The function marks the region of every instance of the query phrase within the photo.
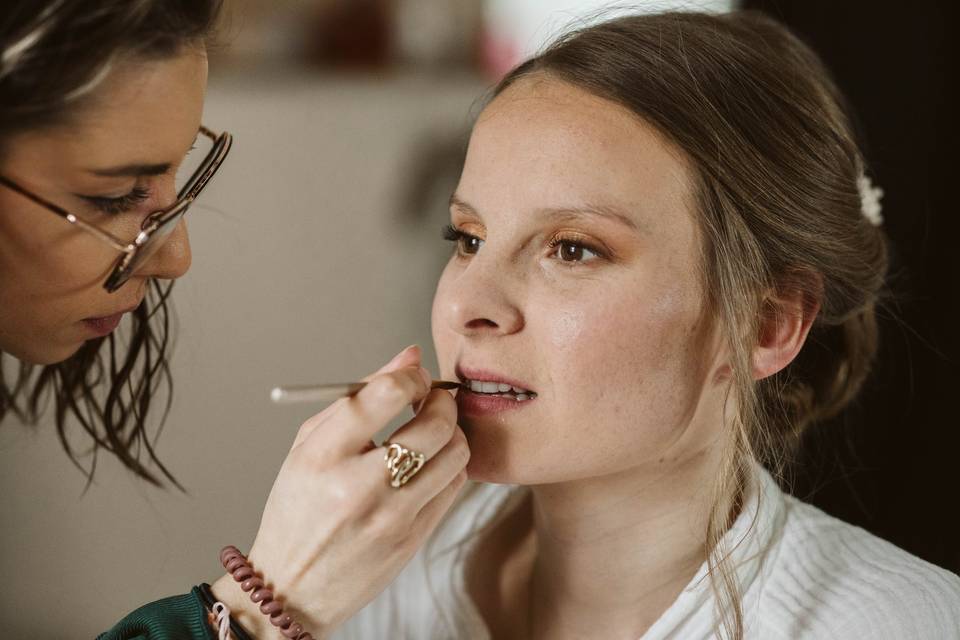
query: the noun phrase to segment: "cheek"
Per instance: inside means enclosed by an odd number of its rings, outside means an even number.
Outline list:
[[[23,289],[59,297],[73,294],[83,289],[95,287],[106,277],[119,255],[96,239],[46,210],[21,206],[8,208],[6,203],[0,203],[0,255],[0,271],[4,280]]]
[[[451,348],[451,336],[448,301],[447,296],[450,279],[448,272],[449,264],[444,270],[438,282],[433,301],[431,313],[431,327],[433,340],[441,375],[445,379],[450,379],[454,375]]]
[[[699,394],[699,367],[696,350],[697,316],[695,306],[682,295],[666,292],[656,294],[600,299],[576,309],[557,310],[544,320],[548,345],[545,351],[551,354],[552,388],[565,390],[558,402],[559,415],[579,416],[575,422],[590,421],[599,427],[589,433],[594,446],[621,448],[644,440],[653,447],[660,441],[669,440],[689,417]]]
[[[690,314],[683,298],[669,293],[646,294],[641,291],[625,294],[623,286],[606,295],[600,289],[595,296],[578,300],[576,305],[545,305],[549,310],[540,321],[546,344],[544,352],[559,360],[550,367],[555,371],[568,370],[590,384],[604,384],[608,376],[625,376],[630,380],[646,379],[647,374],[663,370],[675,359],[677,345],[689,336]]]
[[[43,212],[12,208],[0,209],[0,350],[38,364],[64,360],[81,346],[85,336],[77,323],[97,309],[107,308],[116,303],[102,298],[107,295],[99,286],[112,266],[107,256],[66,222]],[[29,227],[12,218],[10,211],[21,212],[33,222]]]
[[[585,341],[590,342],[590,326],[596,326],[596,321],[584,308],[568,308],[559,310],[547,319],[548,340],[552,350],[563,352],[575,350]]]
[[[115,259],[97,248],[91,249],[88,239],[75,236],[65,238],[51,237],[48,242],[34,246],[22,247],[0,260],[0,272],[8,283],[8,289],[14,291],[26,301],[35,300],[44,300],[65,308],[82,307],[89,311],[100,302],[101,285],[115,265]]]

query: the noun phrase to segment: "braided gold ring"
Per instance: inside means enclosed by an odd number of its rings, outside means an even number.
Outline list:
[[[386,450],[385,459],[390,476],[390,487],[399,488],[408,482],[423,466],[425,462],[425,456],[392,442]]]

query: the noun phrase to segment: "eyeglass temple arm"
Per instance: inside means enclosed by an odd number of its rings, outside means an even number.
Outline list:
[[[135,243],[126,243],[119,238],[105,231],[78,218],[59,206],[29,191],[18,184],[0,174],[0,182],[27,198],[87,232],[99,238],[118,251],[130,254],[136,247]],[[218,135],[205,126],[200,125],[199,132],[216,142]],[[228,138],[227,152],[229,150],[229,135]],[[195,184],[191,191],[197,189]]]
[[[27,198],[87,232],[98,237],[118,251],[129,253],[132,249],[132,245],[126,243],[109,233],[89,224],[55,204],[25,189],[15,182],[0,174],[0,182]]]
[[[124,243],[115,236],[97,227],[87,223],[73,215],[68,213],[65,217],[67,221],[92,234],[100,238],[105,242],[109,244],[115,249],[124,253],[130,253],[134,248],[134,244]]]

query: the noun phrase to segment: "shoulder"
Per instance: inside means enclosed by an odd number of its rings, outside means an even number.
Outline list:
[[[772,564],[768,569],[762,598],[764,620],[784,627],[783,634],[791,638],[850,637],[874,639],[917,637],[960,640],[960,577],[925,561],[862,529],[830,516],[813,506],[788,496],[785,500],[785,520]]]

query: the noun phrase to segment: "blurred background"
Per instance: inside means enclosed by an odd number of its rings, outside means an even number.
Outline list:
[[[49,423],[30,430],[6,424],[0,430],[0,574],[8,576],[0,611],[4,638],[89,638],[141,604],[218,577],[217,550],[229,542],[248,549],[273,479],[299,424],[314,410],[270,405],[268,391],[276,384],[355,379],[378,367],[407,344],[421,343],[430,368],[435,369],[429,324],[433,287],[450,249],[440,238],[470,125],[495,79],[564,29],[593,21],[610,2],[528,0],[227,0],[219,37],[211,54],[211,77],[204,123],[237,137],[231,156],[189,217],[194,268],[174,289],[179,325],[173,363],[175,402],[157,451],[188,492],[151,490],[103,455],[92,486],[69,464]],[[877,183],[885,189],[884,216],[895,245],[894,288],[899,306],[884,318],[885,346],[877,373],[859,404],[838,420],[813,431],[804,446],[809,463],[797,478],[797,494],[939,565],[960,572],[956,499],[957,416],[951,400],[958,386],[957,291],[953,202],[947,200],[946,115],[945,23],[937,5],[888,8],[887,3],[747,2],[743,6],[768,11],[794,28],[822,54],[858,112]],[[735,2],[631,2],[628,10],[697,9],[725,11]]]

